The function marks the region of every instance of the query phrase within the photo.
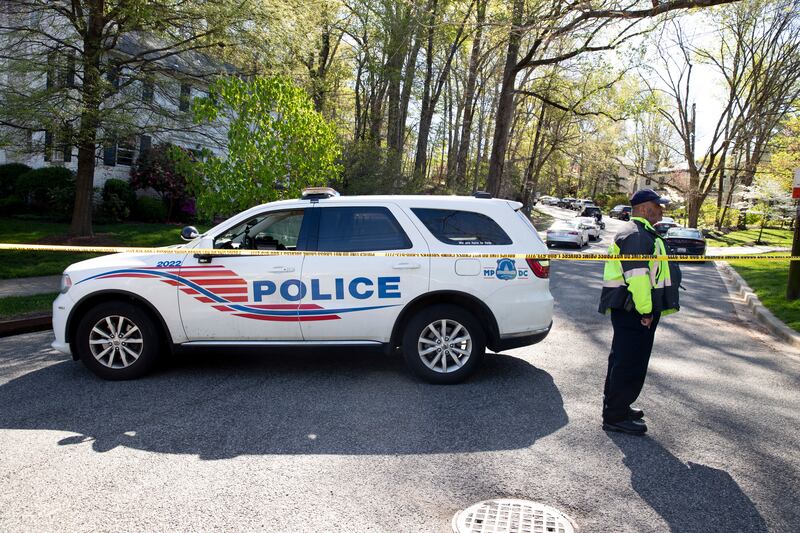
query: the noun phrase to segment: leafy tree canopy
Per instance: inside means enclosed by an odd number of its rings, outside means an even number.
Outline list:
[[[223,159],[206,154],[195,162],[177,152],[181,167],[185,168],[188,182],[197,199],[198,214],[203,217],[230,214],[262,203],[299,196],[302,189],[309,186],[323,185],[337,178],[341,169],[337,162],[342,151],[333,126],[316,111],[308,94],[283,77],[257,77],[248,82],[232,76],[218,80],[211,88],[208,97],[195,99],[193,106],[195,120],[200,123],[224,124],[228,126],[227,141],[228,157]]]

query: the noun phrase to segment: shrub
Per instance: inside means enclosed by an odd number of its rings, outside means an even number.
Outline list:
[[[163,201],[157,198],[142,196],[136,200],[133,216],[136,220],[144,222],[154,222],[158,223],[165,222],[167,218],[167,210]]]
[[[133,210],[136,202],[136,195],[128,182],[120,179],[110,179],[105,182],[102,193],[102,203],[100,211],[101,217],[105,220],[113,222],[118,222],[128,218]]]
[[[167,220],[176,218],[182,221],[188,220],[185,212],[182,208],[186,203],[188,198],[186,177],[177,169],[173,154],[177,151],[182,153],[186,151],[169,143],[155,145],[148,151],[140,155],[130,172],[131,179],[130,186],[136,190],[153,189],[161,198],[167,209]]]
[[[23,199],[16,195],[12,195],[4,198],[0,198],[0,214],[4,215],[13,215],[23,213],[25,210],[26,205]]]
[[[359,142],[348,145],[343,153],[342,160],[344,171],[341,177],[331,182],[331,185],[344,195],[387,194],[395,192],[397,184],[403,181],[400,177],[390,172],[386,149],[375,146],[367,142]]]
[[[74,174],[68,169],[61,167],[44,167],[31,170],[19,176],[16,184],[17,192],[26,202],[28,206],[41,213],[60,218],[69,214],[73,208],[75,197],[75,185]]]
[[[6,164],[0,165],[0,198],[4,198],[12,195],[15,191],[18,178],[32,169],[28,166],[20,163],[10,163]]]

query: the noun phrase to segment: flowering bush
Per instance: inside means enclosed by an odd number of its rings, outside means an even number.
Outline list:
[[[185,176],[176,168],[174,155],[175,151],[184,152],[190,157],[191,153],[187,150],[166,143],[155,145],[148,151],[140,155],[130,172],[132,188],[141,190],[152,189],[158,194],[165,206],[167,221],[184,221],[193,218],[193,209],[188,210],[184,208],[189,201],[194,202],[188,195],[186,188],[187,182]]]

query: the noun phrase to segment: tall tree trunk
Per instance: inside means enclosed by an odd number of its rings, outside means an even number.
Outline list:
[[[422,41],[422,40],[418,23],[416,26],[414,43],[408,56],[406,64],[402,91],[399,104],[399,127],[397,145],[402,152],[405,143],[406,131],[406,124],[408,113],[409,104],[416,72],[416,64]]]
[[[532,148],[527,167],[523,178],[522,189],[522,195],[524,207],[529,207],[531,194],[535,192],[535,187],[532,181],[535,169],[538,178],[538,170],[540,167],[538,164],[540,149],[542,129],[545,118],[546,104],[542,100],[536,127]]]
[[[461,134],[456,159],[456,185],[466,183],[467,162],[474,111],[476,87],[482,37],[482,27],[485,20],[486,5],[489,0],[479,0],[477,4],[476,23],[476,31],[472,46],[464,97],[464,107],[463,122],[461,128]]]
[[[514,88],[517,72],[516,67],[521,41],[521,28],[524,5],[524,0],[514,0],[512,23],[497,110],[487,182],[487,190],[494,196],[499,196],[501,190],[503,169],[514,108]]]
[[[418,179],[426,175],[427,157],[427,147],[431,121],[428,117],[432,117],[432,113],[428,109],[432,107],[431,100],[431,89],[433,73],[434,34],[438,1],[433,0],[431,5],[430,16],[428,24],[426,52],[426,67],[421,106],[421,113],[415,158],[414,171],[414,176]]]
[[[392,168],[399,170],[399,159],[402,139],[400,117],[401,85],[408,46],[408,18],[410,14],[405,8],[403,3],[398,3],[394,6],[396,10],[387,48],[387,59],[384,68],[384,75],[387,81],[388,108],[387,113],[387,147],[390,152],[389,156],[393,159]]]
[[[76,191],[70,233],[77,236],[92,236],[92,208],[94,177],[96,162],[96,147],[101,99],[101,86],[100,65],[103,31],[105,24],[104,14],[105,10],[104,0],[94,0],[86,6],[88,13],[86,30],[83,36],[83,54],[82,61],[83,67],[82,106],[78,136],[78,159],[75,183]]]

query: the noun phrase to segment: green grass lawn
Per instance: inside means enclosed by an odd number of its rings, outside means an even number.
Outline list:
[[[759,236],[759,228],[745,230],[732,232],[726,235],[716,234],[707,238],[707,242],[708,246],[722,247],[735,246],[745,246],[755,244]],[[781,246],[790,247],[792,242],[793,235],[792,231],[785,229],[769,229],[765,228],[761,237],[761,244],[776,246]]]
[[[37,314],[51,311],[52,305],[59,293],[49,293],[31,296],[16,296],[0,298],[0,319],[20,318],[26,315]]]
[[[181,225],[170,224],[120,223],[118,224],[94,225],[95,238],[89,241],[77,240],[70,243],[78,245],[123,246],[162,246],[181,243],[180,235]],[[0,279],[6,279],[59,274],[70,264],[97,256],[97,254],[50,252],[13,251],[15,252],[0,252]],[[69,224],[10,218],[0,218],[0,243],[17,243],[62,244],[67,242]]]
[[[786,301],[786,291],[788,279],[788,261],[767,261],[751,260],[749,261],[730,261],[730,263],[754,291],[764,305],[777,317],[794,330],[800,332],[800,300]]]

